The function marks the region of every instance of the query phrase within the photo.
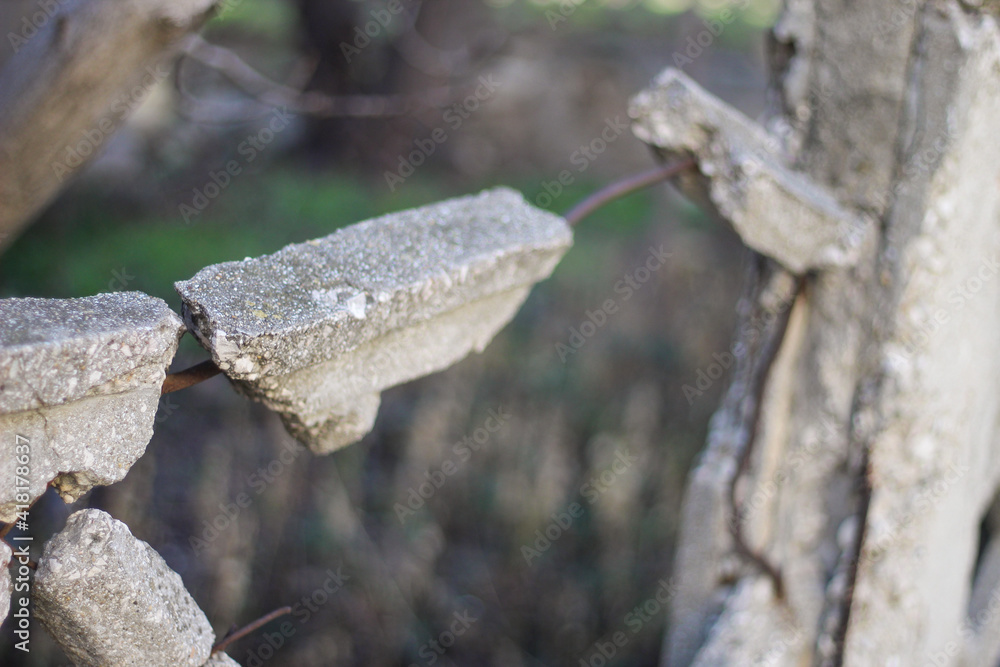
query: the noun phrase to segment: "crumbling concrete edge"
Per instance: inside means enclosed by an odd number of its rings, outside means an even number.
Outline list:
[[[875,233],[875,218],[860,218],[843,207],[833,194],[804,175],[785,166],[781,153],[782,142],[736,110],[701,88],[681,71],[669,67],[655,81],[653,86],[634,97],[630,106],[634,135],[669,156],[689,156],[695,159],[700,174],[695,178],[677,178],[678,186],[695,200],[706,204],[731,225],[749,247],[772,258],[797,275],[809,270],[852,266]]]

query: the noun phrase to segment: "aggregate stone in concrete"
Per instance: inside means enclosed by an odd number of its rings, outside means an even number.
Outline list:
[[[12,549],[2,540],[0,540],[0,624],[2,624],[9,613],[11,598],[13,591],[13,582],[10,575],[10,570],[8,569],[12,559]]]
[[[211,266],[175,286],[183,299],[185,320],[219,366],[244,393],[278,411],[293,434],[317,452],[327,452],[360,439],[372,427],[382,389],[445,368],[475,350],[481,350],[514,315],[533,284],[547,277],[572,243],[572,234],[564,219],[532,207],[514,190],[501,188],[355,224],[320,239],[287,247],[272,255]]]
[[[141,456],[152,434],[160,388],[185,326],[163,301],[141,293],[129,292],[66,300],[29,298],[0,300],[0,520],[12,521],[19,504],[29,503],[42,494],[50,482],[69,503],[94,486],[113,483],[123,478],[133,463]]]
[[[148,667],[201,667],[209,658],[214,636],[208,620],[184,586],[181,579],[148,544],[134,537],[127,526],[101,511],[92,509],[77,512],[70,516],[64,529],[46,544],[36,572],[33,589],[36,616],[74,664],[83,667],[143,666]]]

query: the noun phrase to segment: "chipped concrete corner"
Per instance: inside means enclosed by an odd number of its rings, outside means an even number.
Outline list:
[[[809,270],[848,266],[856,262],[867,240],[874,237],[874,222],[858,217],[843,207],[832,194],[805,175],[788,169],[781,155],[781,142],[752,121],[707,92],[678,70],[670,68],[663,72],[650,88],[634,97],[629,112],[634,121],[633,130],[638,138],[670,155],[689,155],[695,157],[700,175],[695,178],[678,180],[679,186],[694,199],[706,203],[731,225],[749,247],[776,260],[792,272],[799,274]]]
[[[517,311],[534,283],[547,278],[572,243],[572,234],[564,219],[531,206],[513,190],[501,188],[355,224],[320,239],[287,247],[272,255],[206,267],[190,280],[175,284],[184,302],[184,317],[193,332],[240,391],[279,412],[291,433],[318,453],[327,453],[357,441],[372,429],[382,389],[446,368],[475,350],[480,352]]]
[[[134,291],[67,300],[29,298],[0,300],[0,511],[0,520],[9,522],[15,519],[18,506],[32,503],[51,484],[67,502],[73,502],[94,486],[119,482],[144,451],[152,435],[161,386],[184,329],[181,319],[161,300]],[[15,452],[26,447],[28,464],[20,467]]]
[[[70,516],[63,530],[47,542],[36,572],[33,590],[37,618],[76,666],[110,667],[141,664],[151,667],[200,667],[208,662],[215,637],[209,622],[178,576],[150,545],[134,537],[126,526],[100,510],[78,511]]]

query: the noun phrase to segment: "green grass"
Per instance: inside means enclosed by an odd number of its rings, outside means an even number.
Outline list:
[[[293,4],[280,0],[223,0],[220,4],[220,9],[216,17],[211,20],[207,27],[209,34],[216,31],[236,31],[243,35],[283,40],[290,38],[296,29],[297,16]]]
[[[723,4],[694,0],[634,0],[630,2],[590,0],[488,0],[488,4],[495,5],[494,14],[498,22],[513,30],[537,29],[541,31],[563,32],[604,32],[614,29],[634,35],[660,36],[671,33],[676,27],[677,17],[690,11],[703,18],[718,17],[725,8],[734,8],[732,20],[718,38],[721,45],[733,47],[744,46],[749,38],[757,38],[760,29],[772,25],[780,7],[780,0],[751,0],[740,10],[735,3]]]

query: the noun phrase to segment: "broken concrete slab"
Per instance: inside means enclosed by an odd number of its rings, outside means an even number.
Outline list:
[[[461,360],[473,350],[481,352],[503,326],[512,319],[527,296],[529,288],[525,287],[491,296],[447,312],[436,318],[387,333],[379,339],[362,345],[348,354],[284,376],[261,378],[247,393],[277,411],[291,434],[317,451],[328,452],[360,440],[372,429],[380,403],[380,390],[444,369]]]
[[[320,239],[287,247],[272,255],[206,267],[190,280],[176,283],[189,327],[240,391],[279,412],[292,433],[315,451],[325,453],[359,440],[370,430],[378,408],[380,390],[444,368],[475,350],[481,350],[514,315],[533,284],[547,277],[572,243],[572,234],[564,219],[531,206],[514,190],[501,188],[355,224]]]
[[[83,667],[141,665],[152,667],[200,667],[208,661],[215,637],[210,624],[178,576],[151,546],[133,536],[127,526],[101,511],[92,509],[77,512],[70,516],[63,530],[47,542],[36,572],[33,589],[36,616],[74,664]]]
[[[151,437],[162,382],[185,328],[181,320],[163,301],[136,291],[65,300],[28,298],[0,300],[0,520],[12,521],[20,504],[31,504],[51,483],[68,503],[74,501],[94,486],[118,482],[142,454]],[[17,461],[26,451],[27,463]]]
[[[707,204],[731,225],[749,247],[776,260],[794,273],[802,273],[808,270],[848,266],[856,262],[866,242],[874,237],[875,225],[873,220],[859,218],[842,206],[832,194],[805,175],[788,168],[781,154],[781,141],[734,109],[704,90],[679,70],[671,68],[663,72],[650,88],[636,96],[631,103],[629,114],[634,119],[633,130],[637,137],[662,151],[665,156],[694,156],[700,175],[675,179],[679,187],[695,200]]]

